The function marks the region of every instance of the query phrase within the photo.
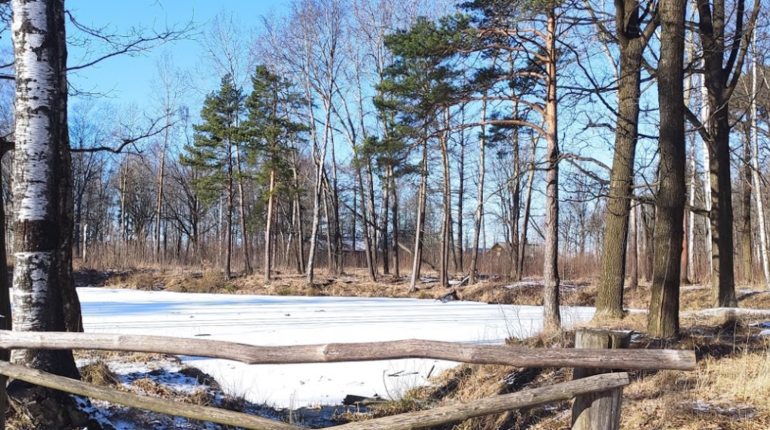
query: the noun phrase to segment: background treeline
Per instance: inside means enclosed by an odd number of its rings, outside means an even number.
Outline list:
[[[334,275],[360,267],[372,280],[382,275],[411,276],[414,288],[422,268],[433,268],[443,283],[453,276],[500,275],[516,281],[525,276],[543,276],[551,287],[561,278],[596,277],[610,290],[628,275],[632,283],[653,278],[656,219],[661,189],[683,204],[681,280],[717,284],[719,304],[730,304],[736,282],[762,281],[768,269],[764,203],[767,199],[768,87],[766,44],[767,5],[737,0],[688,4],[682,24],[685,141],[674,154],[658,148],[665,110],[657,94],[665,46],[660,6],[657,2],[520,2],[477,0],[456,6],[419,0],[294,0],[285,12],[247,23],[222,13],[200,36],[201,67],[178,71],[170,52],[159,62],[144,106],[114,106],[103,100],[82,96],[71,100],[70,127],[74,181],[75,252],[83,265],[100,268],[158,264],[204,265],[223,269],[225,274],[259,272],[268,280],[274,270],[303,272],[312,283],[314,267]],[[667,186],[666,156],[684,164],[684,191]],[[13,219],[12,180],[7,156],[3,166],[3,190],[7,219]],[[2,106],[6,130],[11,128],[13,85],[3,83]],[[13,244],[12,230],[6,226],[6,244]]]

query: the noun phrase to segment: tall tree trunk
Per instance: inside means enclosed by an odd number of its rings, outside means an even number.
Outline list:
[[[372,162],[370,158],[367,158],[366,175],[367,173],[367,206],[369,213],[369,224],[367,227],[370,240],[371,250],[372,267],[375,277],[378,271],[377,243],[377,221],[375,199],[375,195],[374,178]]]
[[[240,223],[241,240],[242,252],[244,260],[244,275],[250,275],[252,272],[246,229],[245,194],[244,192],[242,167],[241,162],[240,145],[235,145],[236,161],[237,170],[238,204]]]
[[[266,219],[265,238],[264,270],[264,278],[265,282],[269,282],[271,277],[272,259],[272,240],[273,210],[274,202],[275,180],[275,170],[271,169],[270,173],[268,203]]]
[[[464,217],[463,213],[465,170],[465,146],[464,131],[460,131],[460,151],[458,165],[458,192],[457,215],[457,230],[455,248],[455,259],[456,271],[463,273],[464,269],[464,250],[465,250],[463,233]]]
[[[639,4],[637,0],[625,0],[625,10],[618,10],[616,19],[620,44],[620,82],[618,92],[619,106],[615,139],[615,149],[610,180],[609,197],[607,203],[602,259],[596,306],[595,318],[623,318],[623,293],[625,276],[629,215],[634,174],[635,153],[637,145],[642,55],[648,39],[641,32],[639,18]]]
[[[427,143],[423,143],[421,175],[420,190],[419,188],[417,219],[415,231],[415,239],[412,270],[410,284],[410,292],[414,292],[417,290],[416,285],[420,277],[421,266],[422,262],[423,242],[425,210],[427,195],[427,181],[428,177],[427,166]]]
[[[559,306],[560,301],[559,296],[560,281],[558,269],[558,225],[559,221],[558,170],[559,153],[558,142],[557,115],[557,80],[556,19],[555,10],[552,6],[547,12],[546,55],[546,94],[545,121],[547,125],[546,184],[546,215],[544,231],[545,235],[544,258],[544,319],[543,323],[545,331],[558,331],[561,327],[561,320]]]
[[[228,156],[227,167],[226,203],[225,214],[224,249],[225,253],[224,260],[224,274],[225,280],[231,279],[232,240],[233,194],[234,175],[232,155],[232,146],[228,144],[227,149]]]
[[[713,246],[712,253],[712,286],[714,306],[725,307],[738,306],[735,294],[733,239],[733,212],[731,184],[729,102],[742,70],[750,36],[760,10],[760,2],[755,2],[749,21],[744,29],[745,0],[736,0],[734,8],[730,13],[735,15],[734,23],[729,23],[724,0],[705,1],[698,0],[699,21],[697,26],[704,54],[704,79],[710,116],[699,129],[707,142],[710,157],[711,191],[712,210],[710,214]],[[733,31],[731,45],[728,48],[726,33],[731,27]],[[725,53],[728,57],[725,62]]]
[[[155,214],[156,223],[155,226],[154,238],[155,246],[155,255],[156,261],[160,261],[161,257],[160,248],[161,224],[164,187],[165,159],[169,138],[170,129],[171,125],[170,120],[170,112],[168,108],[168,98],[166,98],[165,127],[162,145],[161,149],[157,181],[157,190]]]
[[[486,135],[486,128],[484,124],[487,119],[486,111],[487,107],[487,101],[483,100],[481,110],[481,132],[479,138],[478,179],[477,190],[477,205],[475,215],[474,235],[471,252],[471,264],[468,284],[473,285],[476,281],[479,250],[479,243],[481,234],[482,220],[484,213],[484,195],[485,173],[485,157]],[[514,264],[518,264],[517,260]]]
[[[372,282],[376,281],[376,267],[372,252],[373,248],[372,239],[370,233],[369,222],[372,221],[368,219],[367,212],[366,196],[367,194],[364,186],[363,175],[360,166],[357,170],[357,179],[361,206],[362,220],[362,233],[364,241],[365,250],[365,255],[369,278]]]
[[[65,15],[64,0],[44,1],[12,1],[12,36],[15,56],[16,78],[15,136],[13,197],[16,204],[14,228],[13,329],[19,331],[64,331],[67,327],[65,320],[64,295],[75,292],[71,274],[72,219],[71,168],[69,164],[69,147],[67,123],[67,97]],[[85,414],[76,414],[75,402],[70,396],[41,387],[25,390],[28,384],[17,379],[8,386],[9,396],[25,394],[29,403],[25,404],[35,428],[65,428],[85,425]],[[43,371],[74,378],[80,378],[70,350],[25,349],[14,353],[15,361]]]
[[[688,213],[688,219],[686,236],[687,240],[686,248],[687,250],[688,262],[687,266],[688,270],[687,276],[691,283],[696,281],[695,272],[694,256],[695,248],[695,212],[691,210]],[[689,203],[691,208],[695,206],[696,188],[696,180],[698,175],[697,168],[697,164],[695,150],[695,140],[693,140],[691,144],[690,161],[690,176],[689,199]]]
[[[705,223],[705,242],[706,256],[708,263],[708,273],[707,277],[709,284],[714,285],[712,277],[714,269],[713,258],[713,250],[712,229],[710,220],[712,208],[710,167],[711,161],[709,146],[707,139],[702,139],[702,162],[704,167],[703,178],[704,196],[705,210],[707,211],[709,219]],[[701,120],[703,124],[707,123],[710,116],[708,104],[708,92],[705,83],[701,82],[701,94],[700,92],[702,110],[701,111]],[[706,78],[701,78],[703,82]]]
[[[685,179],[686,148],[685,148],[683,67],[686,0],[662,0],[659,9],[661,23],[660,58],[657,71],[658,81],[660,120],[659,150],[660,154],[660,184],[656,201],[654,244],[655,248],[652,293],[648,318],[648,331],[652,336],[666,338],[675,336],[679,329],[679,294],[683,229],[684,205],[686,193]]]
[[[629,288],[634,289],[638,287],[639,274],[638,255],[638,224],[637,207],[633,205],[630,209],[629,220],[630,225],[629,230],[628,260],[630,264],[629,276]]]
[[[762,198],[759,159],[758,126],[757,122],[758,118],[757,102],[756,98],[758,93],[757,52],[758,49],[756,45],[757,37],[757,32],[754,30],[753,37],[752,70],[752,76],[751,103],[750,112],[751,120],[750,129],[753,153],[752,156],[752,179],[757,210],[757,221],[759,229],[759,240],[761,264],[766,284],[770,289],[770,264],[768,256],[767,231],[764,212],[764,203]]]
[[[332,207],[333,223],[332,237],[333,241],[333,265],[332,272],[336,277],[343,273],[343,269],[342,250],[343,248],[340,219],[339,198],[339,190],[335,144],[334,135],[331,133],[330,138],[332,169],[332,180],[330,194]],[[327,218],[327,223],[329,222]]]
[[[330,199],[328,188],[325,186],[322,199],[323,201],[324,216],[326,220],[326,231],[327,263],[327,269],[331,274],[336,275],[336,271],[334,255],[334,244],[332,238],[332,232],[333,226],[329,211],[328,204]]]
[[[389,214],[390,208],[390,193],[396,191],[391,188],[391,179],[388,175],[390,170],[386,169],[383,187],[382,221],[382,238],[381,243],[383,259],[383,274],[390,275],[389,247],[390,248],[388,237]]]
[[[449,139],[449,133],[446,131],[440,139],[440,147],[442,159],[443,183],[443,202],[441,252],[441,257],[439,267],[439,284],[442,286],[448,286],[448,276],[451,229],[451,217],[450,219],[451,203],[450,173],[448,149]],[[449,128],[449,109],[447,108],[445,113],[446,127]]]
[[[11,305],[10,289],[7,264],[0,264],[0,315],[5,316],[0,319],[0,330],[12,330]],[[0,262],[7,262],[6,247],[6,215],[4,210],[5,206],[3,199],[0,196],[0,226],[3,230],[0,234]],[[4,411],[0,415],[0,429],[5,429],[5,412],[7,409],[7,404],[6,387],[8,378],[4,376],[0,376],[0,411]],[[0,148],[0,162],[4,156],[11,149],[11,145],[4,141]],[[5,361],[9,361],[11,357],[11,351],[4,349],[0,351],[0,360]],[[2,179],[2,175],[0,175],[0,189],[3,189]]]
[[[396,186],[396,179],[392,166],[388,166],[391,184],[392,194],[392,232],[393,236],[392,243],[392,251],[394,275],[396,279],[400,278],[400,262],[398,240],[399,242],[399,237],[398,190]]]
[[[510,241],[510,259],[509,278],[515,281],[520,280],[522,276],[518,269],[520,269],[518,264],[520,251],[519,246],[519,226],[521,199],[521,190],[520,183],[521,171],[520,148],[520,135],[518,127],[514,127],[512,135],[513,173],[513,177],[508,186],[510,190],[510,213],[508,218],[510,219],[510,230],[507,236]],[[519,120],[519,115],[518,100],[514,100],[513,107],[512,118]],[[515,99],[516,95],[512,89],[511,97]]]
[[[537,145],[536,144],[537,141],[533,139],[531,151],[529,174],[528,178],[521,231],[521,238],[519,242],[520,249],[518,255],[518,266],[516,271],[518,278],[513,281],[521,281],[524,275],[528,228],[531,209],[532,191],[533,191],[535,171],[535,161]]]
[[[742,174],[741,183],[743,196],[742,203],[742,226],[741,230],[742,236],[742,268],[743,282],[748,283],[752,281],[752,238],[751,219],[752,193],[751,189],[752,173],[751,142],[750,131],[744,137],[744,153]]]

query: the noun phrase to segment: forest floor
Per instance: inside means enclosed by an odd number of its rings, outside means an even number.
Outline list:
[[[612,329],[634,330],[631,348],[664,348],[694,350],[699,360],[694,372],[669,371],[632,372],[632,384],[625,388],[621,428],[626,429],[726,429],[757,430],[770,428],[770,329],[770,319],[745,317],[715,318],[694,311],[709,308],[711,290],[699,285],[687,285],[681,289],[682,328],[680,337],[664,344],[645,335],[646,315],[642,312],[632,312],[620,322],[594,322],[583,325]],[[147,270],[107,272],[78,271],[78,285],[187,292],[272,295],[406,297],[436,300],[455,289],[459,299],[490,303],[532,305],[542,305],[542,284],[535,278],[512,284],[501,279],[484,279],[475,286],[457,286],[458,279],[448,288],[442,287],[428,274],[418,286],[418,291],[410,293],[408,279],[385,278],[375,282],[366,281],[363,272],[333,278],[320,272],[312,289],[306,287],[304,277],[290,274],[278,274],[267,284],[259,275],[224,280],[216,273],[145,269]],[[368,413],[344,413],[336,417],[340,423],[434,407],[460,400],[466,400],[558,383],[571,378],[571,369],[528,369],[499,366],[462,365],[435,377],[432,385],[407,391],[401,399],[379,405]],[[472,420],[439,430],[539,429],[544,430],[569,429],[570,405],[566,403],[511,412]],[[568,281],[562,283],[561,296],[563,305],[592,306],[597,292],[590,281]],[[740,308],[770,310],[770,293],[762,286],[741,285],[737,291]],[[507,342],[538,347],[571,347],[574,342],[574,331],[566,331],[557,337],[513,338]],[[644,284],[625,291],[625,307],[631,309],[646,309],[650,294],[649,286]]]

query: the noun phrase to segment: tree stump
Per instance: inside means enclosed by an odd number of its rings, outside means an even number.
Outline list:
[[[620,426],[620,416],[622,397],[622,387],[610,391],[584,395],[579,396],[575,398],[572,409],[572,430],[618,430]],[[598,330],[578,330],[576,334],[575,347],[586,349],[619,349],[628,348],[630,341],[630,332]],[[574,368],[573,380],[607,372],[606,370],[583,368]]]

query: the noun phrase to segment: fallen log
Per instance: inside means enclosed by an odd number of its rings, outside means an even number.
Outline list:
[[[383,342],[279,346],[259,346],[230,342],[201,339],[168,337],[65,332],[19,332],[0,330],[0,349],[51,349],[58,350],[75,349],[125,351],[170,354],[228,359],[251,364],[276,364],[369,361],[409,358],[437,359],[468,363],[509,365],[519,367],[582,367],[602,369],[642,370],[647,369],[694,370],[696,361],[694,351],[641,349],[631,350],[554,349],[543,349],[501,345],[480,345],[424,340],[407,340]]]

